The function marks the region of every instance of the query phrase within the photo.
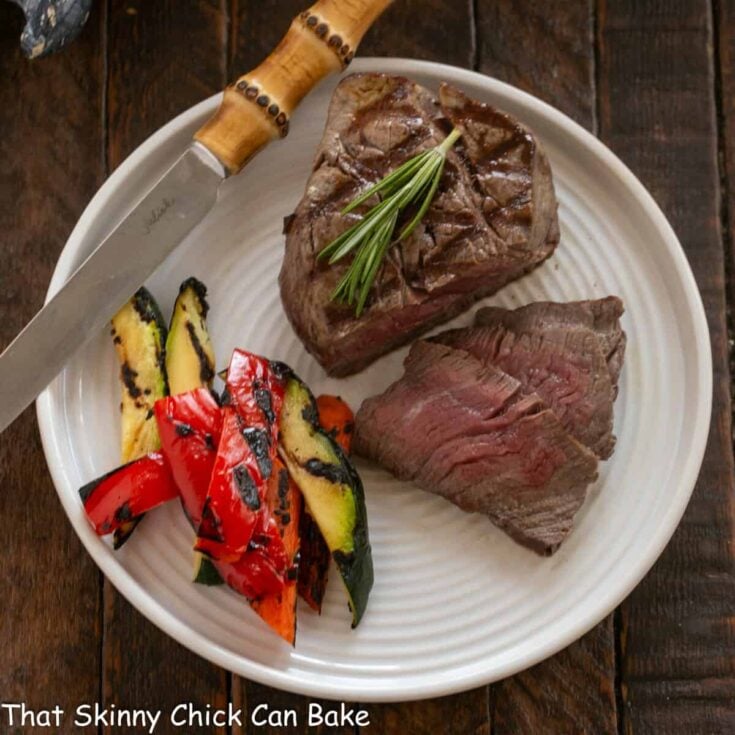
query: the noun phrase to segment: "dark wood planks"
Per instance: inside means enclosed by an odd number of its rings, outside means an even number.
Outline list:
[[[546,3],[506,0],[479,0],[477,8],[478,60],[480,70],[529,92],[557,107],[593,132],[596,128],[594,74],[594,42],[592,9],[588,0],[555,0]],[[490,687],[494,735],[511,735],[522,732],[541,734],[571,733],[612,734],[617,732],[615,697],[615,640],[611,615],[606,620],[565,650],[529,670]],[[519,53],[519,49],[533,49],[533,53]]]
[[[401,703],[373,705],[368,707],[370,714],[370,727],[361,729],[360,733],[389,733],[399,735],[424,735],[428,733],[435,735],[490,735],[494,730],[489,707],[488,687],[483,686],[474,690],[440,698]]]
[[[222,89],[226,80],[227,12],[224,0],[194,0],[184,3],[173,0],[162,0],[152,3],[141,0],[110,0],[108,66],[108,124],[109,134],[108,151],[110,167],[114,169],[132,150],[153,132],[192,105]]]
[[[104,174],[101,166],[103,65],[101,12],[95,11],[78,42],[61,58],[28,62],[18,50],[22,16],[18,8],[4,2],[0,6],[0,161],[0,230],[2,234],[0,281],[0,349],[6,345],[41,306],[53,268],[67,236]],[[0,619],[0,698],[4,702],[24,702],[38,708],[60,706],[69,713],[81,702],[97,700],[99,681],[99,574],[68,523],[53,487],[42,451],[33,407],[28,409],[0,438],[0,521],[4,542],[4,559],[0,573],[2,612]],[[80,732],[68,717],[56,733]],[[22,733],[42,733],[49,729],[27,726]],[[20,727],[6,728],[4,732],[21,732]]]
[[[723,246],[721,238],[717,132],[710,4],[702,0],[672,0],[666,3],[639,3],[632,0],[599,3],[599,62],[600,130],[603,139],[630,165],[656,197],[679,235],[702,293],[712,338],[714,380],[712,428],[703,467],[692,499],[678,531],[649,575],[622,606],[622,687],[624,732],[639,735],[680,732],[721,734],[735,732],[735,631],[732,614],[735,591],[735,563],[733,557],[734,499],[730,391]]]
[[[726,256],[725,271],[728,277],[726,285],[729,303],[731,308],[735,294],[735,282],[732,275],[735,271],[735,2],[731,0],[720,0],[714,3],[715,14],[713,20],[716,28],[715,51],[716,74],[718,78],[718,98],[720,118],[719,145],[724,188],[723,193],[723,231],[726,247]],[[730,362],[731,378],[734,364],[734,356],[731,349]],[[733,325],[731,320],[729,327],[732,335]]]
[[[107,152],[110,170],[114,169],[142,140],[183,110],[222,88],[225,82],[226,38],[226,8],[216,0],[185,3],[171,1],[155,3],[111,0],[109,11],[108,81],[108,137]],[[225,706],[227,701],[227,674],[179,645],[139,614],[106,581],[104,592],[103,694],[105,703],[138,708],[163,709],[164,715],[157,729],[160,733],[181,732],[167,721],[168,713],[180,702],[191,702],[199,708]],[[191,732],[224,733],[224,729],[194,728]]]
[[[480,70],[537,96],[558,108],[590,130],[595,130],[594,60],[593,15],[590,0],[551,0],[542,3],[525,0],[514,2],[510,0],[478,0],[476,21],[478,33],[477,50]]]
[[[472,67],[474,52],[474,37],[472,29],[471,0],[396,0],[367,33],[358,51],[358,56],[401,56],[425,59],[467,67]],[[257,65],[270,51],[285,33],[292,19],[309,4],[300,0],[231,0],[231,48],[229,77],[232,79]]]

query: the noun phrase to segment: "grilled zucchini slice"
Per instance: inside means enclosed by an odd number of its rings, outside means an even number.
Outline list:
[[[281,416],[281,453],[290,473],[303,495],[309,512],[316,522],[329,548],[347,591],[355,628],[365,611],[373,581],[373,569],[363,488],[360,478],[349,460],[339,446],[320,426],[316,402],[308,387],[294,375],[288,379]]]
[[[181,284],[170,322],[166,344],[166,368],[171,396],[203,387],[211,388],[215,372],[215,356],[206,321],[209,308],[206,298],[206,286],[196,278],[190,277]],[[194,552],[193,582],[210,586],[222,584],[222,579],[212,562],[198,552]]]

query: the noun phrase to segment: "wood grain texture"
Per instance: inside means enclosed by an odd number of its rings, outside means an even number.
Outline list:
[[[720,115],[719,144],[720,161],[723,177],[723,233],[726,249],[725,271],[727,279],[726,286],[728,303],[732,305],[735,295],[735,225],[735,0],[716,0],[713,7],[715,12],[714,23],[716,28],[715,47],[715,56],[718,96],[718,111]],[[731,379],[735,366],[735,350],[730,348],[730,365]],[[730,313],[729,331],[733,335],[733,321]]]
[[[511,0],[477,0],[477,26],[478,32],[477,53],[480,70],[531,93],[557,107],[588,129],[595,130],[593,14],[590,0],[551,0],[542,3],[525,0],[518,2]]]
[[[472,26],[471,0],[396,0],[367,33],[358,51],[358,56],[401,56],[425,59],[472,68],[474,56],[474,36]],[[304,0],[262,0],[257,2],[242,0],[232,0],[230,78],[243,73],[261,60],[286,32],[292,16],[305,8]]]
[[[325,711],[339,707],[339,703],[304,697],[234,677],[233,686],[233,705],[245,713],[242,728],[235,727],[230,735],[291,735],[295,733],[306,735],[355,735],[357,728],[348,725],[343,727],[320,725],[309,726],[309,704],[320,704]],[[257,725],[267,719],[269,713],[282,718],[280,727],[275,719],[271,725]],[[291,716],[289,712],[295,713],[296,721],[284,719]],[[261,706],[267,705],[267,713]]]
[[[562,110],[594,133],[596,126],[595,111],[593,14],[588,0],[553,0],[547,3],[537,3],[530,0],[479,0],[477,8],[478,48],[479,70],[528,91]],[[611,735],[617,732],[615,697],[615,639],[611,615],[606,620],[565,650],[529,670],[491,687],[491,708],[494,735],[511,735],[522,732],[555,735],[559,733],[587,733],[591,735]],[[521,48],[533,49],[533,53],[518,53]]]
[[[112,0],[109,11],[108,78],[108,132],[107,153],[110,170],[114,169],[139,143],[174,116],[200,100],[220,90],[225,84],[226,36],[226,9],[218,0],[183,3],[171,1],[154,3]],[[167,714],[180,702],[192,702],[198,707],[221,707],[227,704],[227,674],[181,646],[150,623],[105,582],[104,603],[103,698],[106,704],[113,703],[127,707],[163,709],[166,714],[155,732],[166,733],[182,732],[167,721]],[[193,728],[191,732],[224,734],[225,729]]]
[[[56,259],[76,220],[104,176],[99,155],[102,143],[102,15],[95,11],[81,37],[63,57],[30,62],[22,57],[18,42],[23,20],[18,8],[4,2],[0,6],[0,124],[0,230],[2,234],[0,280],[0,348],[4,347],[41,306]],[[52,484],[40,444],[34,409],[30,407],[0,438],[0,519],[5,551],[0,577],[1,614],[0,624],[0,700],[50,708],[57,704],[70,711],[80,702],[97,700],[99,688],[99,574],[68,523]],[[56,733],[81,732],[68,719]],[[50,732],[45,727],[23,727],[23,734]],[[21,727],[10,727],[3,718],[3,733],[21,732]]]
[[[614,634],[612,616],[608,617],[581,639],[554,656],[538,665],[501,682],[491,687],[491,707],[494,735],[514,735],[518,733],[533,733],[537,735],[577,734],[594,735],[613,735],[617,732]]]
[[[369,706],[371,727],[362,729],[360,733],[392,733],[403,735],[424,735],[430,733],[434,735],[491,735],[491,721],[489,707],[488,688],[484,686],[471,691],[440,698],[412,702],[375,705]]]
[[[666,733],[735,733],[735,629],[732,615],[735,596],[735,564],[733,555],[734,499],[730,392],[723,247],[721,237],[717,134],[710,3],[699,0],[678,0],[665,3],[639,3],[632,0],[619,0],[599,4],[600,81],[600,136],[628,163],[656,197],[675,228],[691,264],[704,301],[712,339],[714,378],[712,429],[700,477],[682,523],[658,563],[622,606],[622,687],[624,732],[639,735]]]
[[[114,169],[139,144],[152,133],[189,107],[223,88],[226,78],[227,10],[224,0],[193,0],[189,2],[130,0],[110,0],[108,64],[108,127],[110,131],[108,149],[110,168]]]

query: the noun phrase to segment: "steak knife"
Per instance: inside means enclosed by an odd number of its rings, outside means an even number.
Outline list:
[[[211,119],[199,130],[186,151],[83,262],[60,289],[0,355],[0,433],[41,393],[80,346],[91,340],[165,258],[209,212],[216,202],[219,186],[226,177],[239,173],[249,159],[270,142],[287,135],[290,115],[306,94],[325,76],[348,66],[364,33],[392,0],[320,0],[294,19],[286,35],[263,63],[225,89],[221,104]]]

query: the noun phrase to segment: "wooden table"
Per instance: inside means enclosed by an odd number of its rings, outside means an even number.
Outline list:
[[[430,59],[482,71],[529,91],[563,110],[609,145],[649,187],[679,234],[700,286],[711,330],[714,367],[714,407],[711,433],[701,475],[684,520],[659,561],[629,599],[585,637],[551,659],[508,680],[451,697],[422,702],[370,707],[371,733],[476,735],[735,733],[735,649],[734,500],[730,365],[735,175],[735,0],[412,0],[398,0],[364,41],[361,53]],[[99,0],[80,39],[58,56],[28,63],[17,50],[22,17],[15,6],[0,1],[0,344],[6,344],[41,304],[56,259],[79,214],[104,178],[150,133],[260,60],[280,37],[304,0]],[[102,577],[67,523],[46,468],[32,409],[0,438],[0,525],[7,553],[0,567],[0,700],[71,710],[82,701],[167,709],[184,700],[221,706],[229,700],[249,711],[262,702],[304,710],[307,700],[231,676],[179,646],[137,613]],[[68,719],[59,732],[79,732]]]

